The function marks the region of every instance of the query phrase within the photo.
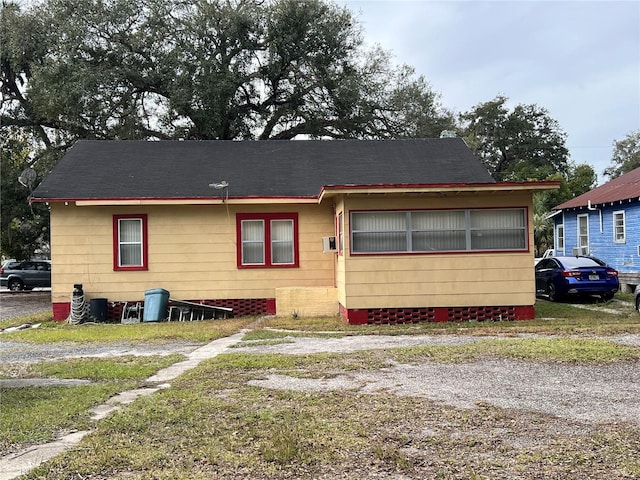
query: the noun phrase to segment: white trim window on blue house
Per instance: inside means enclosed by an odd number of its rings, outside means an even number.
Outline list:
[[[625,217],[625,210],[621,210],[613,212],[613,241],[616,243],[626,243]]]

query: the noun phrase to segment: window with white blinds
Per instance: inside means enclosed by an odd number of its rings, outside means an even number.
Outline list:
[[[527,233],[526,208],[514,208],[512,209],[485,209],[400,211],[351,212],[351,244],[353,253],[445,252],[456,251],[509,250],[527,250]]]
[[[147,219],[146,215],[132,216],[134,215],[115,215],[114,220],[114,270],[139,270],[147,268],[146,223]]]
[[[237,218],[238,224],[239,252],[238,267],[294,267],[298,265],[297,214],[238,214]]]

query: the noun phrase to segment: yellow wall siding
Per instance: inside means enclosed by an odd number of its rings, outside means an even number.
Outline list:
[[[381,196],[347,195],[321,205],[153,205],[111,207],[53,204],[51,208],[52,284],[53,302],[68,302],[75,283],[82,283],[89,298],[105,297],[112,301],[143,299],[145,290],[156,288],[169,290],[173,299],[197,299],[275,298],[277,289],[296,288],[335,288],[338,302],[348,309],[424,307],[534,305],[533,252],[393,255],[349,255],[349,214],[350,210],[429,209],[500,207],[529,207],[529,245],[533,245],[531,192],[461,194],[439,197],[431,195]],[[300,268],[237,268],[236,213],[272,213],[277,212],[298,212]],[[113,271],[113,214],[147,214],[148,220],[149,271]],[[335,234],[335,214],[342,211],[344,215],[344,256],[322,252],[321,237]],[[282,293],[280,303],[292,311],[303,296]]]
[[[322,253],[321,238],[334,233],[332,208],[328,206],[293,206],[289,209],[277,206],[189,206],[87,207],[77,207],[72,205],[54,204],[51,209],[52,281],[53,302],[64,302],[69,300],[74,284],[81,282],[89,298],[105,297],[112,301],[142,299],[146,290],[154,288],[164,288],[170,291],[172,297],[186,299],[247,298],[274,298],[276,287],[289,286],[334,286],[334,268],[331,255]],[[261,213],[277,211],[298,212],[300,268],[262,268],[238,269],[236,263],[236,212]],[[113,214],[148,214],[149,271],[113,271]]]
[[[345,307],[349,309],[429,307],[532,305],[535,301],[535,288],[532,251],[525,252],[444,254],[380,255],[360,255],[350,256],[343,262],[345,270]],[[459,195],[447,198],[425,197],[385,198],[381,201],[376,201],[371,198],[346,198],[345,207],[350,210],[369,210],[510,207],[529,207],[529,224],[532,226],[532,204],[531,193],[519,193],[484,195]],[[349,237],[345,234],[345,255],[349,255]],[[349,231],[349,217],[345,216],[345,232]],[[533,245],[532,227],[529,233],[529,246]]]

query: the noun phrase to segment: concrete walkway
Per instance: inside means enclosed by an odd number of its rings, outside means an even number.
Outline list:
[[[99,421],[125,405],[131,403],[141,396],[151,395],[159,390],[170,386],[169,382],[185,372],[199,365],[202,361],[216,356],[222,353],[231,346],[239,342],[248,330],[243,330],[233,335],[216,340],[187,354],[187,359],[161,370],[146,380],[144,384],[152,386],[123,392],[109,399],[102,405],[96,407],[91,410],[91,419]],[[33,446],[18,452],[0,458],[0,480],[11,480],[27,473],[31,470],[50,459],[77,445],[91,431],[77,431],[46,444]]]

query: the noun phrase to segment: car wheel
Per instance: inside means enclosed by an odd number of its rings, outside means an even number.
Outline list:
[[[548,285],[547,289],[548,299],[552,302],[558,301],[559,297],[555,285],[551,281]]]
[[[607,301],[613,300],[614,294],[609,292],[610,293],[605,293],[601,295],[602,300]]]
[[[638,298],[637,296],[636,303],[636,309],[640,314],[640,295]]]
[[[22,281],[18,279],[13,279],[9,281],[8,285],[8,289],[11,291],[20,291],[24,288]]]

